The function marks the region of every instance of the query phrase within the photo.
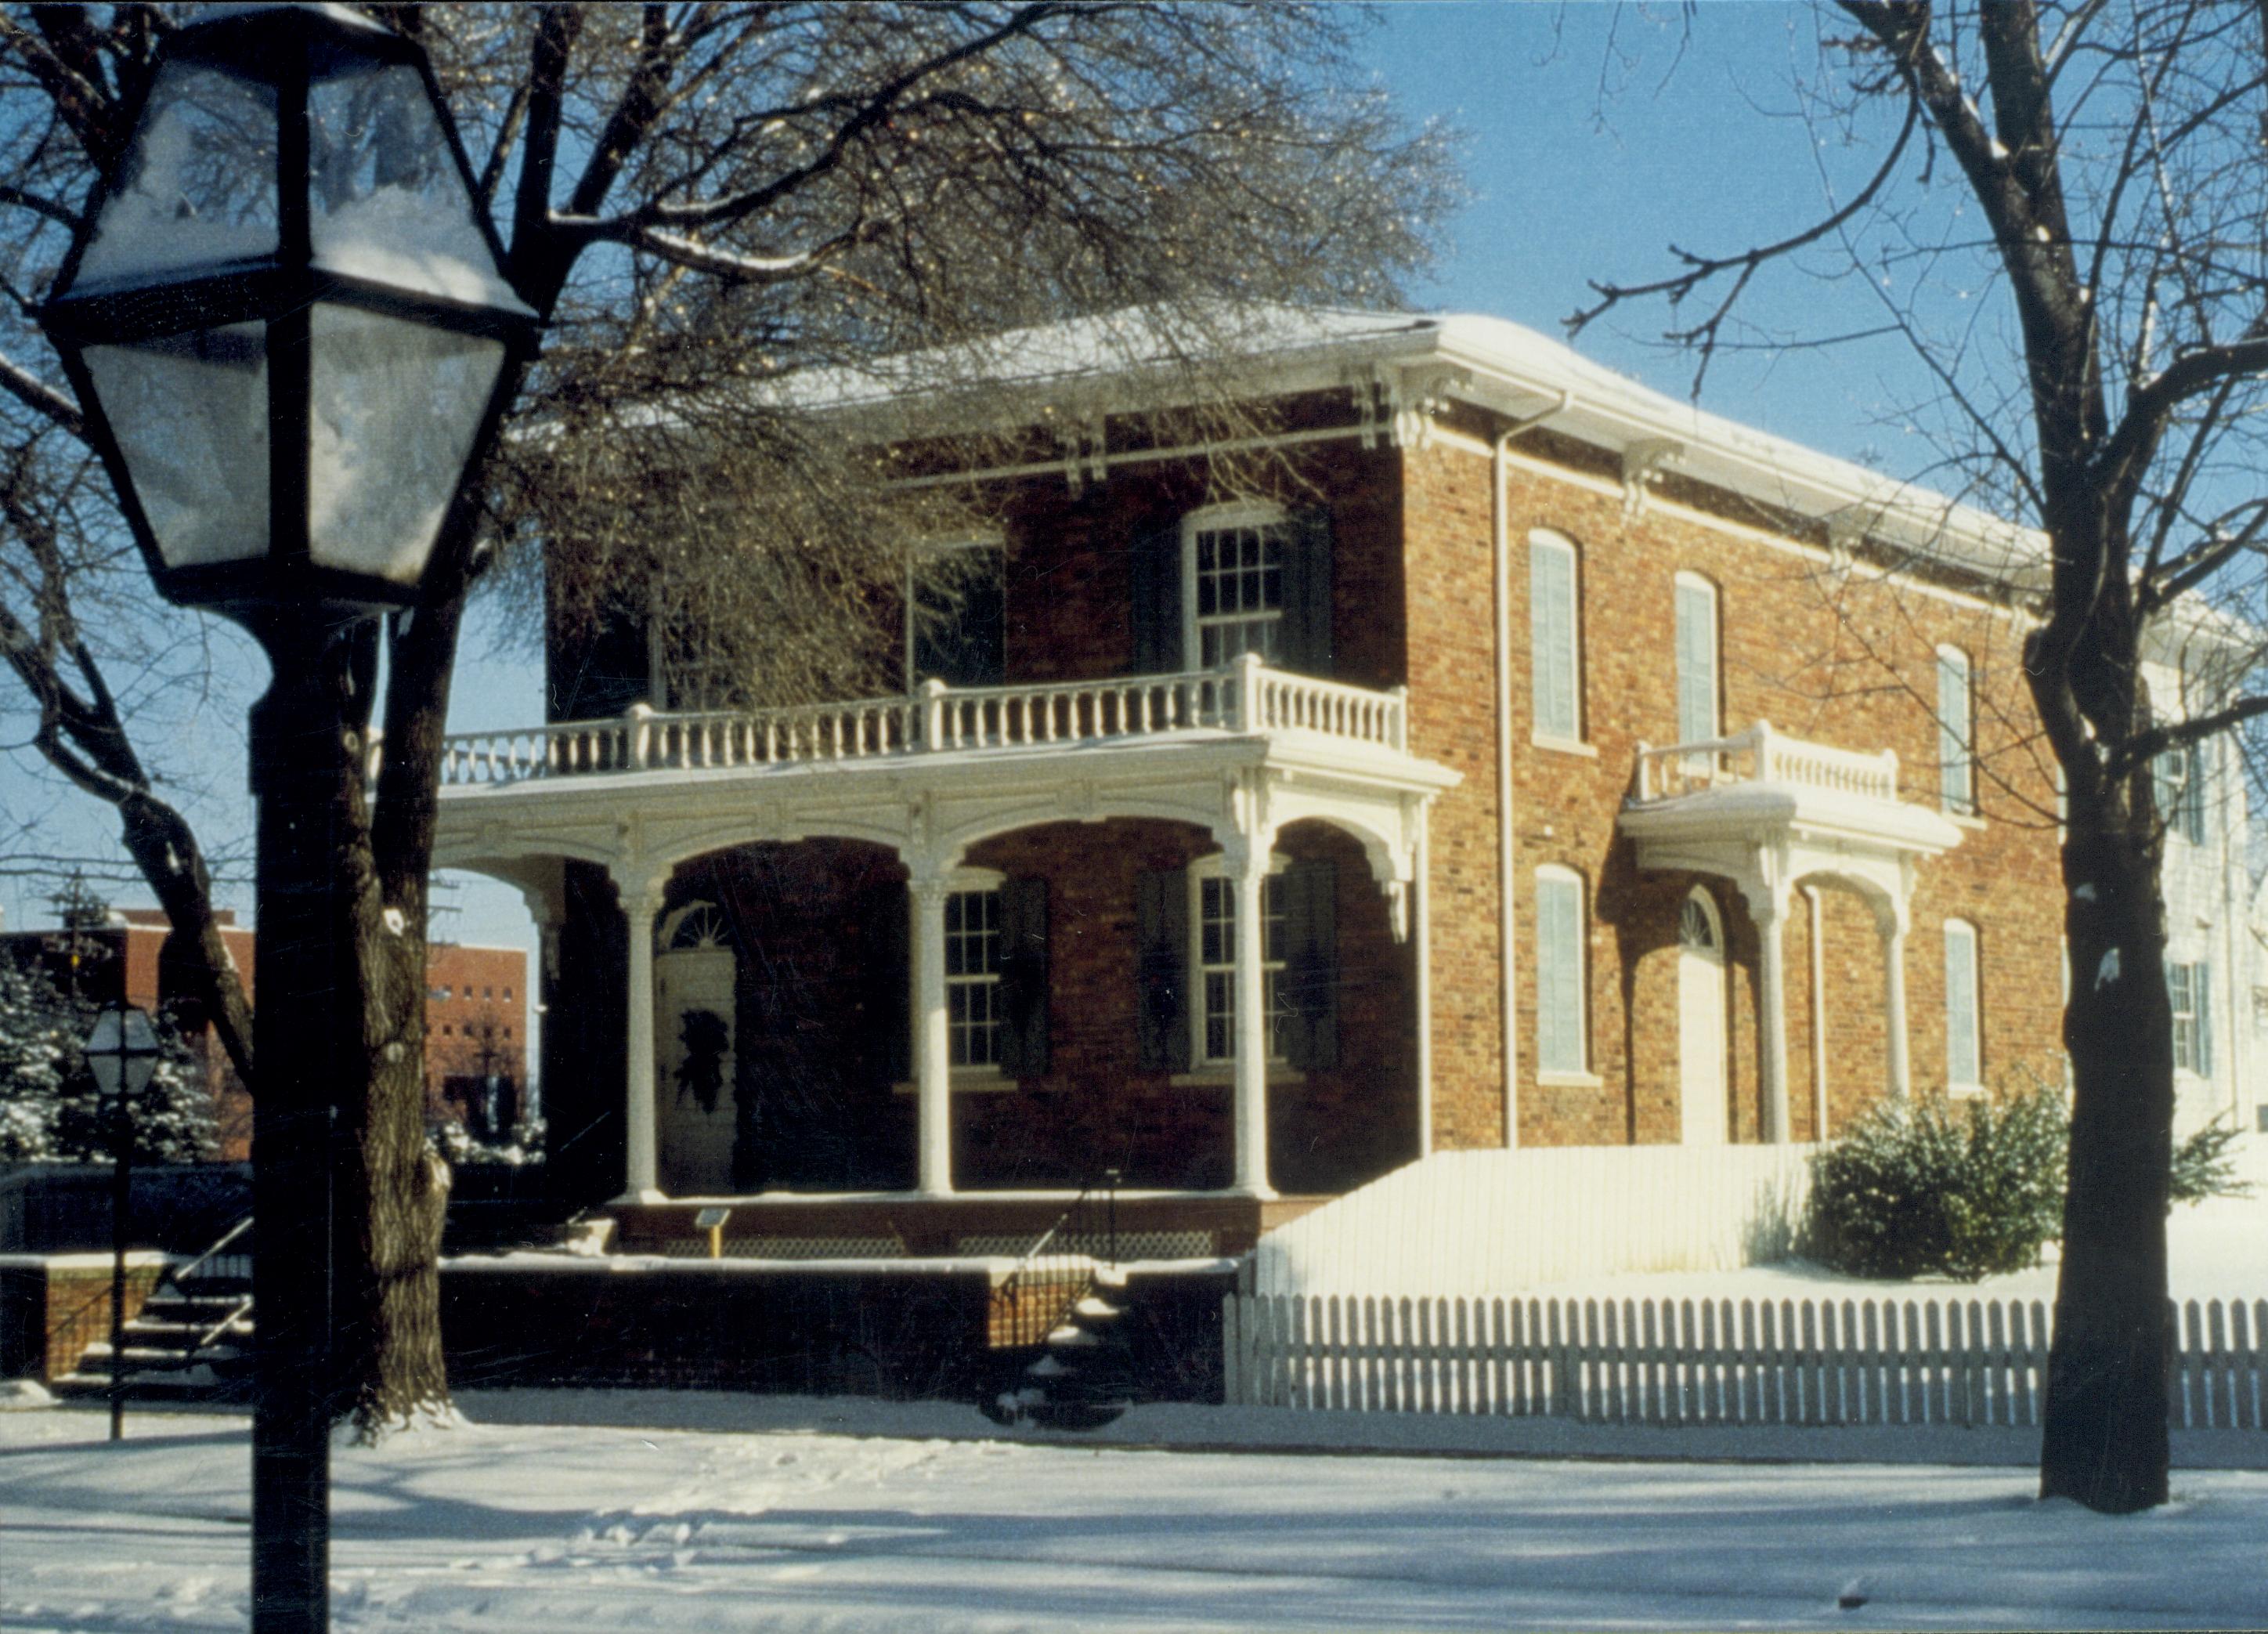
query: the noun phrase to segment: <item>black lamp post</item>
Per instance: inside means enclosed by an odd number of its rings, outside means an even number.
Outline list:
[[[417,607],[470,543],[466,473],[486,448],[537,334],[537,319],[503,276],[504,258],[422,48],[342,7],[298,4],[221,9],[174,32],[160,49],[117,172],[106,179],[41,313],[160,593],[173,602],[217,609],[249,627],[269,655],[271,688],[252,713],[252,783],[260,801],[254,1160],[257,1394],[254,1432],[254,1627],[262,1634],[327,1627],[328,1430],[336,1405],[329,1355],[335,1052],[357,1049],[360,1032],[353,949],[340,941],[342,818],[358,792],[340,712],[343,690],[360,681],[349,637],[377,613]]]
[[[113,1198],[114,1255],[110,1320],[110,1439],[122,1440],[126,1389],[125,1316],[126,1257],[130,1245],[130,1211],[134,1124],[130,1105],[152,1078],[160,1054],[160,1044],[145,1012],[120,1000],[114,1008],[101,1012],[82,1047],[99,1093],[112,1098]]]

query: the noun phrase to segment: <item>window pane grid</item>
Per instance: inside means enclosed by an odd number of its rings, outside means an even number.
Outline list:
[[[1970,744],[1973,734],[1972,703],[1969,665],[1965,655],[1949,649],[1940,653],[1938,663],[1939,745],[1942,802],[1946,809],[1967,815],[1976,809]]]
[[[998,1064],[1003,1008],[999,978],[1002,949],[999,933],[999,894],[996,892],[955,892],[946,898],[945,917],[945,953],[950,1063],[953,1066],[980,1066]]]
[[[1676,685],[1680,741],[1693,742],[1710,740],[1719,735],[1716,611],[1714,593],[1705,585],[1681,581],[1675,589]]]
[[[2169,963],[2165,968],[2172,1019],[2174,1064],[2176,1068],[2209,1078],[2213,1072],[2209,1012],[2210,968],[2206,963]]]
[[[1199,921],[1202,1060],[1212,1064],[1233,1062],[1236,1056],[1235,997],[1235,895],[1233,880],[1216,876],[1200,880]],[[1287,1012],[1279,996],[1278,973],[1285,963],[1286,921],[1273,877],[1263,882],[1263,1002],[1268,1020],[1270,1059],[1283,1059]]]
[[[1283,605],[1283,563],[1287,528],[1283,524],[1201,530],[1196,536],[1196,593],[1201,667],[1211,668],[1233,661],[1248,651],[1270,659],[1277,655]]]
[[[1978,1020],[1977,953],[1975,933],[1970,926],[1955,921],[1945,927],[1947,1071],[1948,1084],[1970,1087],[1981,1083],[1981,1053]]]
[[[1580,737],[1577,696],[1577,652],[1574,558],[1572,548],[1553,541],[1537,540],[1531,542],[1531,633],[1535,730],[1543,734],[1572,740]]]
[[[1539,1069],[1548,1071],[1580,1072],[1585,1070],[1583,1004],[1582,886],[1578,880],[1556,875],[1541,875],[1536,881],[1538,940],[1537,962],[1537,1051]]]

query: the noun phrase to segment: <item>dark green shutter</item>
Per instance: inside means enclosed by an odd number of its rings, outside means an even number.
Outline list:
[[[876,890],[867,898],[874,953],[868,1004],[870,1023],[880,1030],[880,1050],[886,1083],[895,1084],[909,1081],[913,1076],[912,1024],[909,946],[911,902],[909,891],[902,885]]]
[[[1336,911],[1336,866],[1329,859],[1293,863],[1270,883],[1283,907],[1285,965],[1278,977],[1285,1012],[1283,1045],[1286,1063],[1297,1070],[1328,1069],[1337,1062]]]
[[[1045,880],[1030,878],[1005,880],[1000,892],[1002,951],[1001,987],[1005,1007],[1004,1027],[1000,1037],[1000,1065],[1005,1075],[1020,1079],[1044,1076],[1049,1065],[1049,990],[1048,892]]]
[[[1188,962],[1188,888],[1185,872],[1175,871],[1139,874],[1137,884],[1138,1011],[1138,1060],[1144,1070],[1176,1071],[1188,1070],[1190,1049]]]
[[[1132,670],[1136,675],[1178,673],[1184,666],[1182,649],[1182,585],[1181,539],[1178,527],[1171,527],[1136,540],[1130,560]]]
[[[1333,673],[1332,634],[1333,534],[1330,512],[1318,508],[1294,515],[1283,564],[1283,615],[1278,658],[1284,668],[1318,678],[1329,678]]]

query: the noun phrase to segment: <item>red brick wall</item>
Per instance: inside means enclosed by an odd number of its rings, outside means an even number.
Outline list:
[[[955,1180],[968,1187],[1074,1185],[1108,1167],[1122,1167],[1127,1186],[1226,1186],[1232,1167],[1232,1083],[1225,1068],[1174,1077],[1138,1066],[1135,884],[1141,872],[1180,869],[1219,849],[1204,831],[1172,822],[1123,820],[1092,825],[1054,824],[1020,831],[974,847],[970,865],[1049,880],[1050,936],[1049,1073],[1012,1090],[955,1094]],[[1275,847],[1288,861],[1330,860],[1336,877],[1339,1061],[1334,1068],[1273,1075],[1270,1095],[1270,1174],[1278,1189],[1293,1193],[1344,1191],[1416,1155],[1416,1105],[1409,948],[1393,942],[1387,908],[1356,841],[1318,822],[1286,828]]]
[[[1227,497],[1194,464],[1126,467],[1075,493],[1059,475],[1020,484],[1006,499],[1005,672],[1012,682],[1098,679],[1129,673],[1132,660],[1130,557],[1138,541],[1178,534],[1187,512]],[[1395,548],[1397,470],[1392,450],[1361,451],[1351,443],[1322,445],[1275,484],[1272,495],[1291,510],[1329,507],[1334,529],[1334,665],[1336,679],[1358,685],[1389,688],[1403,679],[1405,659],[1399,616],[1403,564]]]
[[[2059,913],[2051,783],[2033,744],[2011,623],[1983,605],[1886,584],[1873,568],[1830,572],[1824,554],[1693,518],[1662,501],[1626,515],[1622,495],[1562,475],[1599,460],[1537,437],[1521,446],[1570,462],[1544,471],[1515,462],[1507,481],[1518,1132],[1521,1145],[1674,1141],[1680,1135],[1676,918],[1697,882],[1717,904],[1728,943],[1727,1127],[1734,1139],[1756,1140],[1762,1120],[1756,930],[1745,904],[1723,880],[1639,872],[1616,827],[1639,744],[1675,741],[1674,578],[1684,570],[1718,586],[1723,725],[1734,732],[1761,718],[1797,737],[1900,756],[1906,799],[1935,798],[1934,647],[1946,641],[1969,652],[1977,690],[1983,815],[1950,855],[1919,867],[1905,963],[1913,1083],[1926,1092],[1944,1081],[1942,923],[1958,914],[1980,926],[1984,1076],[1996,1085],[2058,1077]],[[1445,438],[1423,449],[1362,449],[1354,440],[1308,446],[1278,496],[1292,506],[1326,503],[1334,515],[1336,668],[1344,681],[1410,688],[1411,752],[1463,777],[1434,806],[1430,829],[1434,1143],[1448,1148],[1506,1143],[1491,461]],[[1133,879],[1144,868],[1179,867],[1212,846],[1201,831],[1161,822],[1041,826],[976,847],[970,863],[1050,880],[1054,967],[1051,1072],[1021,1089],[956,1096],[955,1173],[968,1186],[1064,1184],[1115,1160],[1132,1184],[1214,1185],[1227,1177],[1227,1087],[1171,1084],[1134,1064]],[[1131,663],[1129,553],[1219,493],[1189,467],[1127,467],[1075,492],[1059,475],[1023,482],[1007,497],[1006,663],[1011,680],[1087,679],[1123,673]],[[1283,850],[1328,852],[1340,863],[1343,1065],[1271,1094],[1271,1162],[1278,1186],[1336,1190],[1407,1156],[1416,1095],[1408,1007],[1413,955],[1386,935],[1384,909],[1351,841],[1322,829],[1288,833]],[[1824,1027],[1830,1128],[1844,1126],[1879,1093],[1886,1071],[1881,950],[1868,904],[1830,882],[1822,897],[1825,1015],[1813,1013],[1810,923],[1798,894],[1786,930],[1788,1094],[1794,1137],[1815,1133],[1813,1029]],[[1535,872],[1550,863],[1585,879],[1592,902],[1587,979],[1590,1081],[1541,1085],[1535,1073]],[[1532,742],[1527,536],[1551,527],[1579,548],[1585,754]],[[869,1109],[895,1143],[910,1138],[903,1095]]]
[[[1638,875],[1614,827],[1640,744],[1675,741],[1673,579],[1683,570],[1719,586],[1723,723],[1734,732],[1762,718],[1793,735],[1867,752],[1896,750],[1904,799],[1930,803],[1936,794],[1935,647],[1942,641],[1968,651],[1976,680],[1982,817],[1945,857],[1919,866],[1905,962],[1912,1082],[1923,1090],[1944,1084],[1942,923],[1955,915],[1979,925],[1985,1078],[1996,1086],[2058,1077],[2060,916],[2051,780],[2034,743],[2012,627],[2003,615],[1853,572],[1653,506],[1627,519],[1620,498],[1514,466],[1508,490],[1521,1141],[1524,1145],[1675,1139],[1677,1126],[1676,916],[1694,877]],[[1489,460],[1462,449],[1439,446],[1406,456],[1414,750],[1467,774],[1436,808],[1433,824],[1436,1140],[1444,1146],[1497,1144],[1497,1101],[1493,712],[1489,707]],[[1592,890],[1588,1042],[1596,1086],[1538,1086],[1535,1074],[1533,876],[1545,863],[1574,869]],[[1565,534],[1580,549],[1586,756],[1532,742],[1526,537],[1536,526]],[[1826,896],[1830,1129],[1856,1115],[1884,1082],[1881,956],[1871,910],[1842,889]],[[1756,935],[1744,903],[1721,880],[1709,881],[1730,942],[1730,1085],[1735,1137],[1756,1139],[1760,1109]],[[1809,928],[1797,894],[1786,933],[1792,1132],[1813,1130]]]
[[[440,1106],[446,1080],[453,1076],[483,1076],[493,1071],[520,1086],[526,1082],[526,954],[524,950],[431,943],[427,949],[426,1069],[429,1104]]]
[[[1408,589],[1405,613],[1411,753],[1462,775],[1463,782],[1436,803],[1430,821],[1430,858],[1434,1143],[1448,1149],[1505,1145],[1502,1036],[1501,896],[1499,893],[1491,512],[1484,464],[1448,450],[1413,452],[1403,458],[1400,498]]]

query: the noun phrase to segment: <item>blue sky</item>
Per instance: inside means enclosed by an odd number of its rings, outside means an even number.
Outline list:
[[[1392,7],[1359,53],[1412,119],[1442,117],[1464,130],[1471,198],[1436,276],[1412,291],[1419,306],[1492,313],[1556,335],[1595,276],[1640,282],[1669,269],[1672,240],[1703,252],[1741,248],[1809,221],[1822,196],[1820,173],[1845,174],[1867,156],[1818,139],[1799,118],[1793,85],[1810,60],[1812,12],[1796,5],[1719,0],[1695,12],[1690,41],[1679,10],[1421,0]],[[1715,364],[1703,401],[1714,411],[1904,475],[1926,465],[1926,449],[1882,421],[1903,387],[1898,352],[1878,345],[1842,353],[1742,351]],[[183,771],[185,801],[209,847],[247,850],[251,815],[241,774],[243,709],[262,683],[262,666],[249,644],[216,629],[224,673],[214,695],[174,703],[161,757]],[[22,752],[0,760],[0,815],[39,824],[38,850],[95,854],[112,843],[114,824],[95,802],[29,775]],[[476,619],[456,681],[453,725],[463,731],[528,724],[541,718],[540,678],[525,661],[498,659]],[[1658,342],[1670,316],[1658,302],[1631,308],[1588,329],[1579,344],[1593,357],[1675,395],[1690,388],[1692,359]],[[514,893],[482,880],[443,892],[436,934],[470,942],[532,945],[532,930]],[[1784,273],[1759,282],[1748,309],[1790,333],[1843,328],[1852,288]],[[46,882],[0,877],[0,908],[10,928],[49,923]],[[147,901],[146,892],[116,887],[118,902]],[[248,892],[234,888],[222,898],[247,909]]]

